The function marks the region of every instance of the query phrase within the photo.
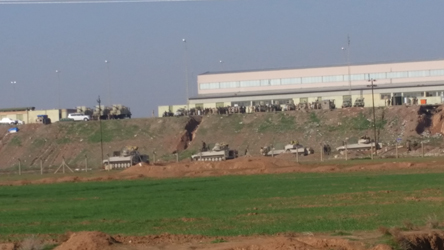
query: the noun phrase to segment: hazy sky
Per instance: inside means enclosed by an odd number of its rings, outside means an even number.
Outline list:
[[[58,82],[60,87],[61,107],[95,106],[99,94],[105,104],[109,104],[107,91],[108,79],[111,86],[111,101],[129,106],[135,117],[149,116],[160,105],[185,104],[186,64],[189,70],[190,97],[197,95],[196,75],[209,71],[222,71],[321,66],[346,64],[346,57],[340,47],[347,46],[347,34],[351,41],[350,57],[351,63],[368,63],[394,61],[430,60],[444,58],[444,1],[374,0],[370,1],[312,0],[215,0],[211,1],[167,1],[132,3],[68,4],[0,4],[0,109],[15,106],[34,106],[38,109],[58,108]],[[188,57],[186,61],[183,37],[187,40]],[[10,81],[16,81],[15,90]],[[109,72],[105,60],[109,60]],[[60,70],[58,81],[56,70]]]

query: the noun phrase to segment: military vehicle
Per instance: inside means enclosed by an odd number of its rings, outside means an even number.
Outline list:
[[[77,106],[76,108],[76,112],[74,113],[82,113],[82,114],[90,116],[90,117],[93,116],[93,110],[85,106]]]
[[[347,151],[361,151],[370,150],[375,147],[375,142],[372,142],[369,137],[365,136],[362,136],[358,141],[358,143],[352,144],[347,144],[346,146],[344,145],[336,148],[336,150],[340,152],[345,151],[345,150],[347,147]],[[382,148],[382,144],[381,143],[377,143],[376,145],[377,149],[381,149]]]
[[[108,107],[103,106],[105,105],[97,105],[96,104],[95,109],[93,112],[92,118],[96,120],[100,119],[102,120],[111,118],[110,117],[110,113],[111,109]]]
[[[202,150],[202,152],[192,155],[191,158],[192,161],[223,161],[229,159],[233,159],[238,157],[238,151],[229,149],[229,148],[228,144],[220,143],[216,143],[214,147],[210,150],[206,151]]]
[[[342,108],[345,108],[352,107],[352,101],[349,99],[344,99],[342,104]]]
[[[304,147],[303,145],[292,143],[285,145],[284,149],[275,149],[273,150],[271,146],[266,146],[261,148],[261,154],[264,156],[272,156],[287,153],[303,155],[313,154],[314,150],[313,149],[308,147]]]
[[[120,151],[114,151],[112,156],[107,159],[103,161],[103,165],[106,170],[116,169],[123,168],[127,168],[136,164],[141,163],[149,163],[149,156],[144,154],[140,154],[138,151],[138,147],[134,146],[126,146]]]
[[[292,110],[296,110],[296,105],[295,105],[293,100],[289,100],[285,105],[284,111],[285,110],[287,111]]]
[[[321,108],[325,110],[331,110],[336,108],[334,101],[335,100],[322,100],[321,103]]]
[[[120,104],[114,104],[111,109],[110,114],[111,118],[116,119],[132,118],[131,117],[131,112],[129,108]]]
[[[255,106],[255,111],[258,112],[267,112],[269,107],[266,105],[264,101],[260,101],[258,105]]]
[[[364,102],[364,98],[362,97],[358,98],[357,97],[353,106],[356,107],[364,107],[365,103]]]

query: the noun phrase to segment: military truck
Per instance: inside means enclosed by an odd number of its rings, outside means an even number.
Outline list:
[[[357,143],[344,145],[336,148],[336,149],[338,152],[342,152],[346,150],[349,151],[364,151],[369,150],[375,147],[375,145],[377,149],[381,149],[382,148],[382,144],[380,143],[375,144],[375,142],[371,141],[369,137],[365,136],[362,136],[358,141]]]
[[[349,99],[344,99],[342,104],[342,108],[345,108],[352,107],[352,101]]]
[[[149,163],[149,156],[145,154],[140,154],[137,146],[127,146],[118,151],[114,151],[112,156],[108,157],[108,159],[104,160],[103,161],[103,165],[106,170],[126,168],[130,167],[139,163]]]
[[[82,113],[82,114],[90,116],[90,117],[93,116],[93,110],[85,106],[77,106],[76,108],[76,112],[74,113]]]
[[[110,114],[111,118],[116,119],[120,119],[131,118],[132,113],[131,112],[129,108],[123,105],[119,104],[114,104],[111,109]]]
[[[355,101],[354,105],[352,106],[357,107],[364,107],[365,103],[364,102],[364,98],[362,97],[358,98],[356,98]]]
[[[230,159],[233,159],[238,157],[238,151],[236,150],[232,150],[230,149],[228,144],[222,143],[216,143],[212,150],[205,151],[203,150],[199,153],[192,155],[191,158],[192,161],[222,161]]]
[[[99,119],[103,120],[105,119],[109,119],[110,117],[110,113],[111,109],[110,108],[105,106],[106,105],[96,105],[92,115],[93,119],[97,120]]]

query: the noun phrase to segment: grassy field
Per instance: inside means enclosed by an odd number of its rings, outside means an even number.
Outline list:
[[[300,232],[311,232],[367,230],[373,230],[381,226],[402,226],[404,221],[408,220],[417,225],[424,225],[427,217],[436,215],[438,219],[444,218],[442,184],[444,173],[416,174],[401,174],[338,173],[334,174],[295,174],[215,177],[209,178],[119,181],[79,183],[66,183],[43,185],[0,187],[0,237],[21,234],[52,233],[60,234],[67,231],[98,230],[112,234],[127,234],[131,235],[168,233],[187,234],[199,234],[216,236],[233,235],[268,234],[291,231]]]

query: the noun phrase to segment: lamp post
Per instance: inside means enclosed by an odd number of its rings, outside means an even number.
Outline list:
[[[57,83],[58,99],[58,109],[60,110],[61,107],[60,102],[61,104],[60,97],[60,72],[62,71],[58,70],[55,70],[55,71],[57,75]]]
[[[188,94],[189,88],[189,84],[188,61],[188,56],[187,43],[185,37],[182,41],[184,45],[184,62],[186,69],[186,96],[187,108],[187,112],[189,112],[189,92]]]
[[[15,86],[17,82],[15,81],[11,81],[11,83],[13,87],[13,102],[14,106],[16,106],[15,108],[17,108],[16,98],[15,93]]]
[[[110,61],[108,60],[104,60],[105,64],[106,62],[107,68],[107,81],[108,97],[108,103],[110,107],[112,106],[111,99],[111,94],[110,77],[110,72],[109,65]]]
[[[372,95],[372,101],[373,119],[373,127],[374,135],[375,151],[375,155],[377,155],[377,146],[376,129],[375,109],[374,100],[374,87],[378,87],[374,83],[376,80],[372,78],[369,77],[368,83],[369,82],[372,84],[368,85],[367,86],[367,87],[371,87]]]
[[[224,69],[223,63],[224,63],[221,59],[219,62],[221,70],[222,72]]]
[[[348,41],[347,48],[343,47],[341,48],[345,53],[346,51],[346,57],[348,68],[348,74],[349,90],[349,94],[351,98],[351,82],[350,65],[350,39],[348,35]]]

